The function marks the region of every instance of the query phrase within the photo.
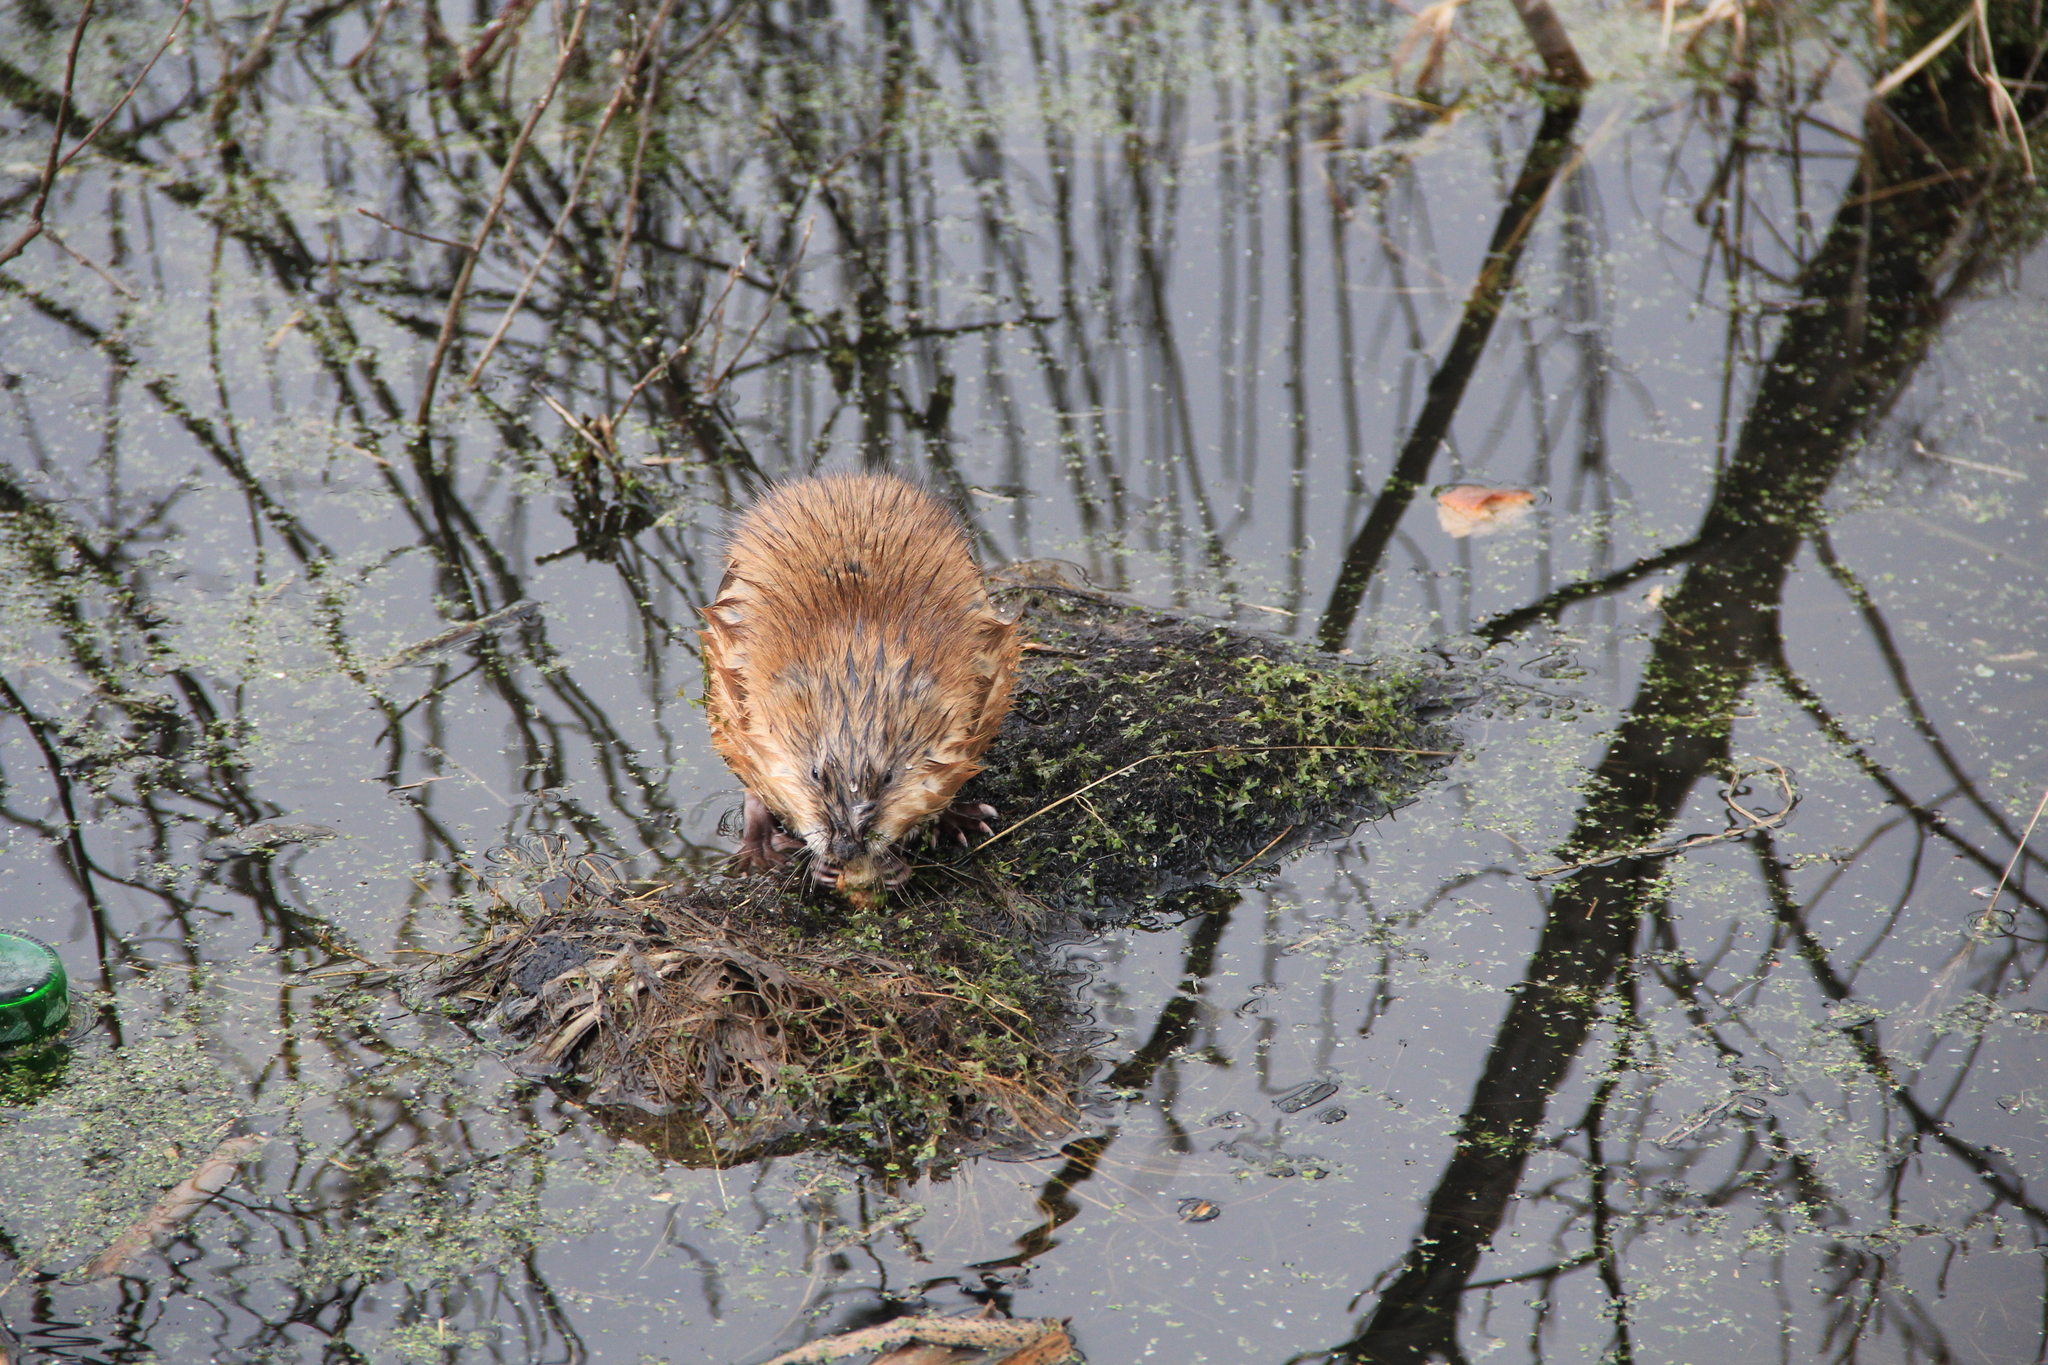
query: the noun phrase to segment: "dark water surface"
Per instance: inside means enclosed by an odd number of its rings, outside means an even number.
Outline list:
[[[0,790],[7,924],[56,943],[96,1009],[59,1074],[12,1073],[0,1112],[0,1356],[71,1361],[750,1361],[911,1307],[1065,1318],[1091,1361],[2023,1362],[2044,1359],[2044,829],[2019,851],[2048,781],[2048,323],[2037,195],[1958,46],[1868,109],[1869,87],[1950,23],[1906,13],[1874,53],[1864,12],[1792,7],[1745,31],[1680,8],[1666,57],[1658,10],[1562,9],[1598,81],[1582,107],[1521,77],[1513,13],[1468,6],[1423,102],[1408,15],[1370,5],[825,4],[278,4],[197,8],[99,139],[56,179],[43,233],[0,269]],[[1458,724],[1468,747],[1421,801],[1187,922],[1112,926],[1077,948],[1114,1090],[1066,1145],[890,1184],[819,1154],[714,1171],[667,1164],[351,972],[464,944],[549,850],[603,853],[643,877],[720,858],[737,795],[699,713],[693,608],[715,582],[718,527],[757,478],[869,462],[916,474],[957,502],[990,561],[1054,556],[1139,599],[1493,679]],[[78,12],[21,0],[0,16],[0,245],[30,221]],[[177,11],[113,4],[86,28],[66,149],[139,77]],[[92,1262],[227,1138],[267,1138],[217,1200],[98,1279]],[[1430,490],[1464,479],[1537,491],[1526,521],[1482,539],[1446,535]],[[2041,56],[2021,5],[1990,5],[2000,62],[2039,147]],[[409,648],[525,602],[482,634]]]

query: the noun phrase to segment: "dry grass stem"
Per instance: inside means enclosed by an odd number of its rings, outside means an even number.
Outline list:
[[[469,244],[406,227],[365,208],[356,207],[357,213],[401,234],[467,253],[473,252],[476,248]]]
[[[1416,75],[1414,87],[1418,92],[1431,88],[1440,70],[1453,29],[1457,10],[1463,0],[1436,0],[1417,14],[1398,46],[1391,64],[1392,81],[1398,86],[1402,67],[1415,47],[1426,40],[1427,48],[1421,69]]]

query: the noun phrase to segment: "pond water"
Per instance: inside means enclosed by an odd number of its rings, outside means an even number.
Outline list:
[[[2016,104],[2002,117],[1953,46],[1872,107],[1869,87],[1949,26],[1913,10],[1875,38],[1860,11],[1560,7],[1596,79],[1584,102],[1539,89],[1512,11],[1468,6],[1436,62],[1426,22],[1376,4],[748,3],[104,7],[83,29],[66,150],[135,90],[52,187],[43,232],[0,268],[1,924],[51,941],[84,994],[69,1055],[0,1089],[0,1359],[79,1361],[753,1362],[911,1309],[1064,1318],[1092,1361],[2025,1361],[2048,1353],[2041,799],[2048,793],[2048,265],[2011,121],[2039,136],[2040,51],[2018,4],[1986,10]],[[714,865],[739,793],[706,738],[692,612],[716,582],[719,530],[758,479],[867,462],[915,475],[957,503],[988,563],[1053,556],[1137,600],[1489,679],[1454,760],[1418,801],[1184,921],[1109,924],[1069,950],[1101,1040],[1091,1127],[1052,1144],[889,1180],[816,1152],[712,1171],[665,1162],[359,972],[461,947],[486,923],[493,849],[549,837],[649,878]],[[25,0],[0,17],[4,240],[30,222],[79,15]],[[192,1217],[110,1266],[101,1255],[224,1142],[246,1137],[239,1173]],[[1432,491],[1460,482],[1534,491],[1528,514],[1483,536],[1450,535]]]

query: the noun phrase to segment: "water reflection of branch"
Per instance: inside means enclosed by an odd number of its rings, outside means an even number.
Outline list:
[[[1473,633],[1491,643],[1499,643],[1542,621],[1555,621],[1565,608],[1577,602],[1618,592],[1637,582],[1685,563],[1699,548],[1698,540],[1687,540],[1601,577],[1564,584],[1533,603],[1498,615],[1480,624]]]
[[[1650,845],[1676,818],[1701,776],[1726,769],[1735,713],[1756,672],[1783,665],[1777,622],[1786,579],[1831,483],[1861,432],[1890,406],[1931,345],[1957,279],[1975,276],[2016,247],[2016,235],[1984,231],[1985,200],[1966,198],[1954,180],[1924,183],[1928,162],[1950,165],[1984,155],[1984,130],[1951,114],[1958,93],[1929,89],[1873,114],[1918,136],[1878,140],[1806,274],[1806,297],[1816,305],[1788,315],[1701,525],[1686,574],[1668,600],[1635,700],[1614,732],[1564,852],[1584,860]],[[1537,947],[1495,1037],[1418,1235],[1400,1271],[1352,1338],[1325,1353],[1334,1359],[1381,1362],[1455,1358],[1459,1305],[1522,1177],[1549,1102],[1598,1020],[1599,1001],[1635,943],[1642,917],[1663,899],[1655,862],[1626,855],[1620,862],[1582,866],[1551,896]],[[1935,1139],[2016,1208],[2025,1195],[1978,1147],[1956,1134],[1895,1080],[1889,1092],[1921,1137]],[[1890,1078],[1890,1066],[1866,1031],[1858,1046],[1873,1075]],[[1921,186],[1878,200],[1868,190],[1910,184]]]
[[[496,227],[523,156],[537,126],[579,51],[582,33],[592,0],[580,0],[550,79],[541,96],[532,104],[506,157],[494,193],[451,287],[441,326],[422,379],[414,424],[423,433],[431,416],[438,379],[462,316],[464,301],[482,250]]]
[[[1857,608],[1881,656],[1914,731],[1920,735],[1958,788],[2001,836],[2037,867],[2048,868],[2048,858],[2025,852],[2024,842],[2003,811],[1983,796],[1975,780],[1963,769],[1921,702],[1882,611],[1855,573],[1837,556],[1829,536],[1824,531],[1814,536],[1815,555]]]
[[[1855,740],[1814,689],[1793,670],[1785,658],[1781,640],[1766,663],[1766,671],[1781,690],[1811,718],[1819,729],[1925,833],[1943,840],[1984,871],[1996,875],[2003,870],[1998,860],[1961,835],[1939,811],[1914,798],[1893,775],[1868,752],[1867,746]],[[2032,910],[2048,915],[2048,905],[2021,888],[2012,888],[2012,894]]]
[[[1998,1162],[1990,1148],[1962,1137],[1944,1115],[1955,1090],[1939,1106],[1931,1108],[1918,1098],[1910,1082],[1901,1076],[1881,1044],[1876,1019],[1867,1017],[1838,1030],[1853,1043],[1862,1067],[1885,1087],[1889,1096],[1910,1121],[1917,1139],[1932,1141],[1949,1152],[1989,1190],[2027,1216],[2038,1232],[2048,1233],[2048,1207],[2027,1196],[2025,1182],[2007,1164]],[[1829,1001],[1847,1004],[1852,998],[1851,988],[1834,968],[1829,955],[1807,924],[1785,877],[1785,868],[1766,835],[1756,846],[1775,914],[1791,934],[1815,984]],[[1896,1165],[1902,1168],[1914,1154],[1902,1151]],[[1986,995],[1995,992],[1996,982],[1991,981]]]
[[[1102,1083],[1113,1091],[1143,1091],[1149,1087],[1158,1068],[1192,1037],[1199,1022],[1203,985],[1214,970],[1216,954],[1232,911],[1225,906],[1199,918],[1189,941],[1180,984],[1163,1009],[1149,1038],[1125,1061],[1113,1068]],[[1056,1246],[1055,1232],[1081,1212],[1071,1195],[1074,1187],[1092,1178],[1120,1131],[1114,1127],[1099,1135],[1080,1139],[1063,1149],[1066,1160],[1045,1183],[1036,1202],[1046,1221],[1016,1240],[1017,1251],[1007,1256],[975,1265],[973,1269],[989,1270],[1022,1265]]]
[[[1519,261],[1535,218],[1548,199],[1552,182],[1566,163],[1581,106],[1576,98],[1561,98],[1545,112],[1508,200],[1504,205],[1450,347],[1428,382],[1426,400],[1378,496],[1349,546],[1317,630],[1320,646],[1333,652],[1344,646],[1365,590],[1414,495],[1422,487],[1478,363],[1508,290],[1514,282]]]

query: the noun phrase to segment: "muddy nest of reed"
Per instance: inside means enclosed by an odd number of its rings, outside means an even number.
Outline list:
[[[526,1078],[547,1081],[616,1128],[680,1160],[724,1164],[794,1147],[829,1146],[880,1167],[945,1164],[971,1152],[1043,1141],[1073,1128],[1081,1065],[1071,978],[1054,959],[1056,935],[993,885],[960,883],[950,896],[911,898],[876,916],[802,895],[785,879],[712,877],[634,894],[598,859],[568,859],[558,842],[531,841],[498,861],[530,866],[500,883],[504,925],[486,940],[413,973],[403,988],[409,1004],[454,1016]]]
[[[1297,644],[1205,620],[1128,605],[1042,564],[1014,567],[995,579],[999,599],[1024,614],[1031,641],[1012,712],[967,795],[997,805],[1005,828],[979,850],[914,848],[914,878],[879,911],[862,912],[811,884],[801,857],[771,875],[700,875],[652,889],[623,883],[601,859],[569,856],[563,839],[531,839],[496,854],[497,930],[410,977],[408,1001],[452,1014],[523,1073],[593,1108],[606,1124],[681,1161],[725,1163],[802,1146],[830,1146],[887,1172],[946,1165],[970,1153],[1043,1143],[1076,1125],[1087,1059],[1078,974],[1064,968],[1057,948],[1087,921],[1194,913],[1307,843],[1340,835],[1414,797],[1451,753],[1439,687],[1425,673],[1316,654]]]

